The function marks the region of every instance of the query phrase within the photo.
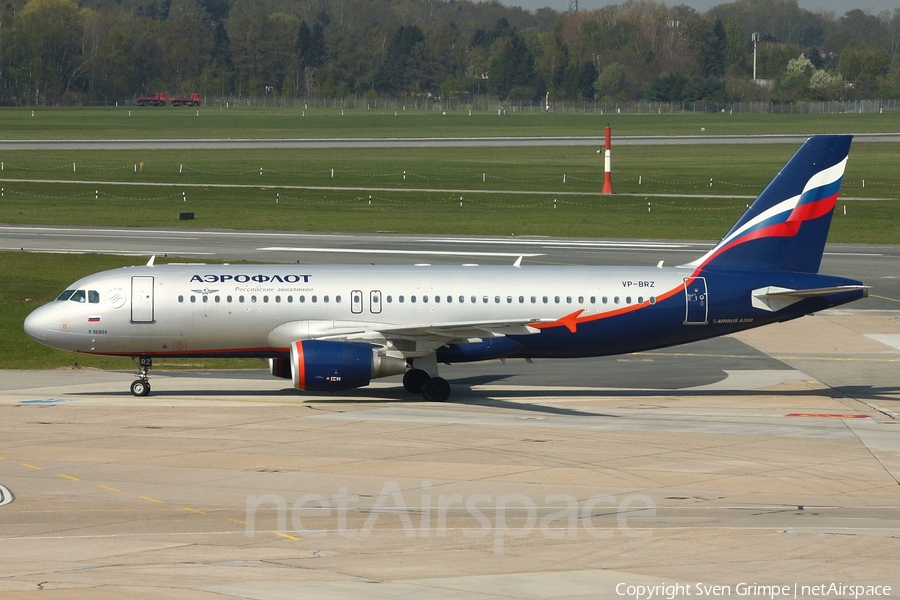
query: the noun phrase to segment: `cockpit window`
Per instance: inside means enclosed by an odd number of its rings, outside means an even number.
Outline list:
[[[76,290],[66,290],[56,299],[60,301],[64,301],[69,300],[69,299],[75,291]]]
[[[89,290],[88,293],[88,299],[89,303],[99,303],[100,301],[100,297],[98,292],[94,290]]]
[[[69,300],[82,303],[86,302],[85,291],[83,290],[76,290],[71,296]]]

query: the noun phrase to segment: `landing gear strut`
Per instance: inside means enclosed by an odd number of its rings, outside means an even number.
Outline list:
[[[149,381],[149,371],[152,366],[152,358],[148,357],[138,357],[139,371],[135,374],[137,378],[130,386],[131,391],[134,396],[145,396],[149,395],[151,389]]]

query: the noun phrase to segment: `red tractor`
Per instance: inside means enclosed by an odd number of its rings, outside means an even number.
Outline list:
[[[137,102],[138,106],[165,106],[167,103],[167,94],[160,92],[152,96],[143,96],[139,98]]]
[[[200,106],[202,102],[202,98],[197,92],[191,94],[187,97],[179,97],[173,98],[171,102],[173,106]]]

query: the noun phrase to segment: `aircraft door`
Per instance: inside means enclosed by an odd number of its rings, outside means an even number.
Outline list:
[[[360,290],[351,290],[351,313],[356,314],[361,314],[363,310],[362,291]]]
[[[370,312],[374,314],[380,314],[382,310],[382,294],[380,290],[372,290],[370,293]]]
[[[132,276],[131,301],[131,323],[152,323],[155,321],[154,308],[154,276]]]
[[[689,325],[704,325],[708,323],[708,295],[705,277],[698,277],[696,278],[685,278],[684,281],[686,300],[686,314],[684,324]]]

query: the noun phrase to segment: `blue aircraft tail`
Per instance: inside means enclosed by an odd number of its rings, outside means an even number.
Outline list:
[[[702,258],[688,265],[697,269],[758,270],[774,270],[809,273],[818,272],[827,236],[848,156],[852,135],[817,135],[808,139],[718,244]]]

